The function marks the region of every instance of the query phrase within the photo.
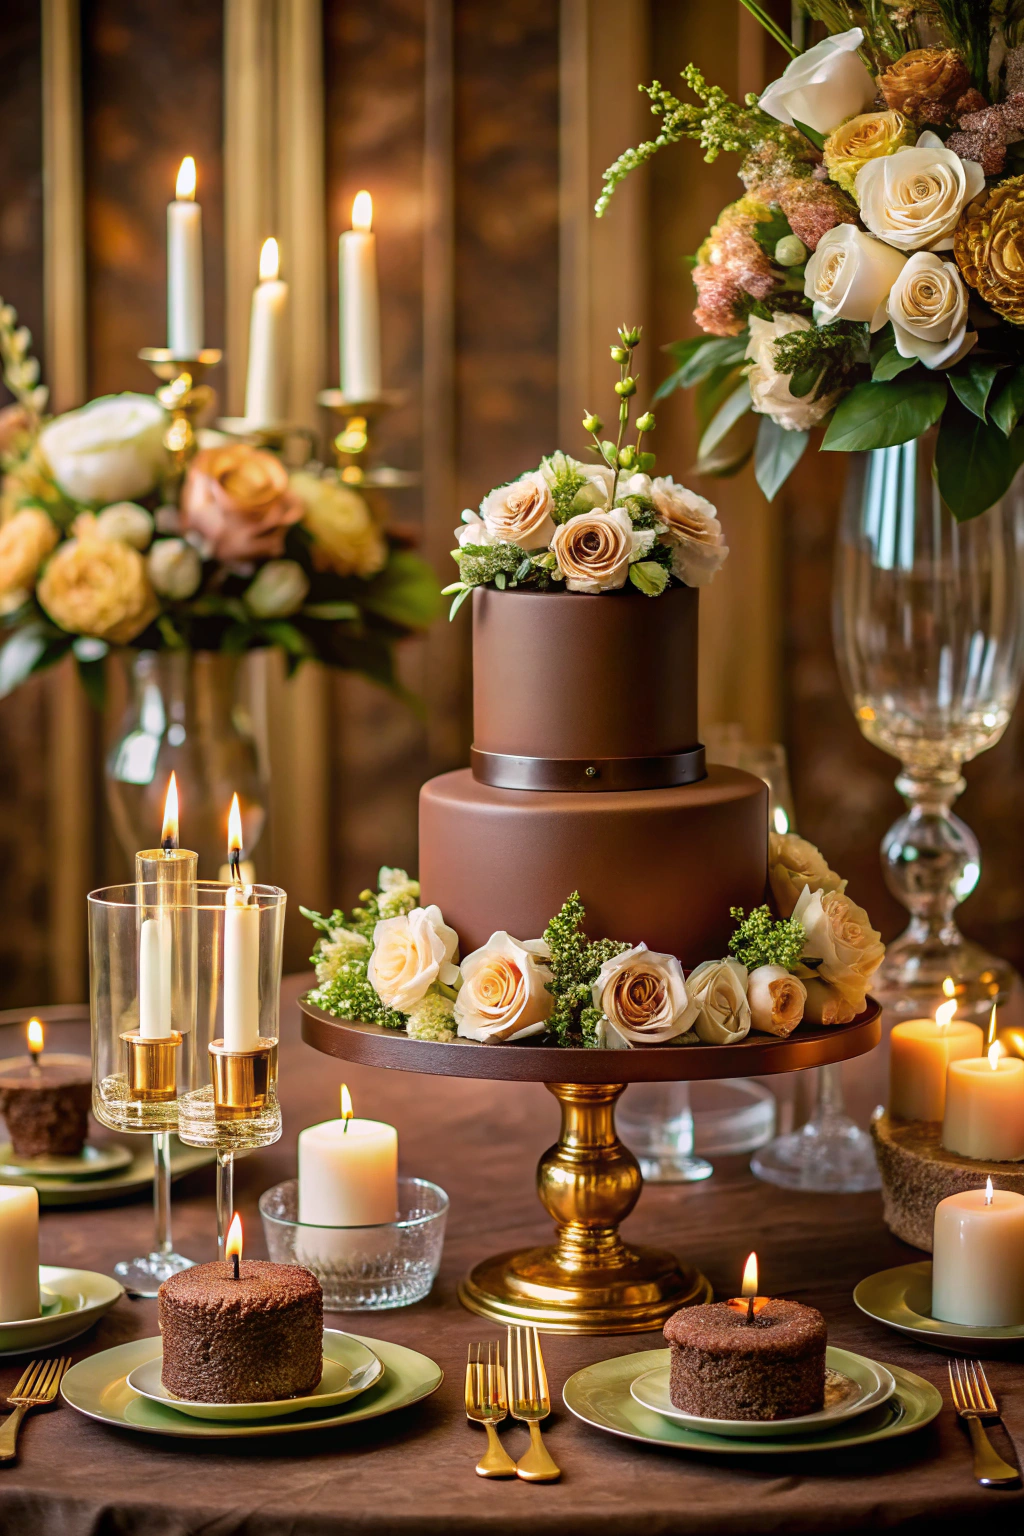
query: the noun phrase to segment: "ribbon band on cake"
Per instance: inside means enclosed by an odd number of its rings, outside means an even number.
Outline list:
[[[664,788],[696,783],[706,777],[704,746],[698,745],[683,752],[636,757],[555,758],[504,754],[471,749],[471,768],[475,780],[496,787],[525,791],[608,792]]]

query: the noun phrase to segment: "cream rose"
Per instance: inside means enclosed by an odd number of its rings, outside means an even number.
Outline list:
[[[543,940],[518,941],[502,930],[493,934],[486,944],[466,957],[461,966],[462,984],[455,1001],[454,1011],[458,1034],[462,1037],[485,1042],[506,1042],[541,1033],[554,1005],[554,998],[547,985],[551,978],[549,948]]]
[[[961,359],[977,343],[977,332],[967,332],[968,291],[956,265],[929,251],[918,251],[909,258],[890,292],[886,312],[893,325],[897,350],[901,356],[918,358],[928,369],[947,368]]]
[[[823,855],[812,843],[796,834],[769,832],[769,881],[772,895],[781,918],[790,918],[804,887],[814,891],[844,891],[846,884],[829,866]]]
[[[545,476],[538,470],[529,472],[510,484],[492,490],[481,504],[480,515],[495,540],[512,543],[526,550],[547,549],[556,530],[552,515],[554,503],[551,489]]]
[[[773,352],[775,342],[781,337],[797,330],[812,330],[811,322],[804,316],[778,313],[768,322],[753,314],[749,321],[749,341],[745,355],[750,362],[747,373],[754,412],[767,415],[785,430],[807,430],[817,424],[835,404],[837,393],[831,393],[816,400],[810,395],[803,397],[793,396],[790,390],[790,375],[776,369]]]
[[[891,246],[849,224],[840,224],[825,233],[805,267],[805,294],[813,300],[813,311],[816,324],[824,325],[840,319],[858,322],[869,322],[873,331],[885,324],[885,304],[893,284],[898,278],[906,259]]]
[[[56,418],[43,429],[38,442],[60,488],[74,501],[110,503],[133,500],[151,493],[167,460],[163,440],[168,418],[164,408],[151,396],[127,393],[100,397],[81,408]]]
[[[160,595],[174,601],[183,601],[194,595],[202,582],[202,562],[196,549],[184,539],[174,537],[156,540],[146,557],[146,567],[152,585]]]
[[[470,544],[485,546],[491,546],[497,541],[481,517],[470,509],[466,509],[463,514],[463,521],[460,527],[455,530],[456,541],[460,547]]]
[[[105,507],[95,519],[94,530],[97,537],[109,539],[118,539],[141,551],[145,551],[152,541],[154,530],[154,519],[151,513],[142,507],[130,502],[121,502]]]
[[[867,162],[856,175],[855,190],[864,224],[881,239],[903,251],[953,249],[953,233],[963,209],[985,187],[983,168],[975,161],[962,159],[954,152],[945,148],[939,136],[928,130],[920,136],[915,147],[902,149],[892,156]]]
[[[54,622],[69,633],[87,636],[120,645],[129,645],[158,614],[159,604],[149,580],[143,556],[125,543],[92,536],[65,540],[50,560],[37,587],[38,601]]]
[[[647,551],[653,542],[654,531],[636,532],[625,509],[617,508],[611,511],[596,510],[577,515],[555,529],[551,545],[568,590],[594,594],[621,588],[626,581],[631,561]]]
[[[300,608],[309,592],[310,582],[306,573],[298,563],[292,560],[270,560],[258,570],[254,579],[243,595],[243,599],[250,612],[262,619],[288,616]]]
[[[845,1000],[839,992],[818,977],[810,975],[805,979],[806,997],[804,1009],[804,1019],[809,1023],[826,1026],[852,1022],[859,1010]]]
[[[821,962],[814,967],[818,977],[836,991],[857,1015],[864,1008],[867,988],[886,953],[880,934],[871,928],[868,914],[841,891],[812,891],[805,886],[793,912],[793,919],[802,924],[806,935],[801,957],[805,962]]]
[[[831,179],[852,195],[855,190],[855,179],[860,167],[869,160],[886,157],[916,140],[916,131],[911,121],[898,111],[862,113],[841,124],[828,136],[823,149],[823,160]]]
[[[751,1027],[751,1013],[747,998],[747,969],[737,960],[730,958],[704,962],[692,971],[686,981],[690,998],[699,1008],[692,1025],[700,1039],[706,1043],[717,1044],[735,1043],[745,1037]]]
[[[57,544],[59,537],[57,526],[45,512],[38,508],[24,508],[0,526],[0,612],[11,612],[26,600],[35,584],[41,565]]]
[[[672,548],[672,575],[691,588],[708,584],[718,572],[729,553],[714,505],[699,495],[678,484],[670,477],[657,477],[651,483],[651,496],[658,519],[661,536]]]
[[[781,77],[770,85],[761,96],[759,106],[770,115],[787,124],[803,124],[825,135],[846,119],[864,112],[874,101],[876,90],[875,82],[856,52],[864,42],[863,31],[858,27],[829,37],[792,60]]]
[[[804,1016],[807,994],[805,983],[781,966],[768,964],[758,967],[748,975],[747,998],[750,1009],[752,1029],[784,1038],[793,1032]]]
[[[698,1006],[689,1000],[681,963],[673,955],[649,951],[642,943],[604,962],[592,987],[592,1001],[610,1024],[630,1044],[656,1045],[670,1040],[690,1029]]]
[[[445,925],[439,907],[432,905],[381,921],[374,926],[373,951],[368,964],[367,977],[384,1004],[401,1012],[407,1012],[421,999],[436,980],[451,986],[457,980],[458,970],[453,961],[457,951],[458,937],[454,930]]]

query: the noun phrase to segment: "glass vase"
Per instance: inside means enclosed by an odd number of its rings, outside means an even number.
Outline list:
[[[267,774],[241,693],[240,657],[216,651],[129,651],[119,654],[129,688],[129,703],[106,761],[107,799],[117,837],[127,857],[133,860],[137,849],[151,846],[161,826],[164,798],[171,771],[175,772],[188,846],[198,852],[200,877],[214,879],[223,871],[227,838],[226,817],[233,793],[239,793],[246,856],[249,860],[265,826],[268,795]]]
[[[919,1017],[932,1012],[948,975],[956,981],[960,1016],[986,1021],[992,1002],[1006,996],[1017,975],[1011,966],[964,937],[956,924],[956,908],[975,888],[981,871],[978,839],[951,808],[964,788],[962,765],[1000,741],[1017,699],[1024,665],[1024,619],[1021,581],[1024,544],[1024,502],[1020,476],[1002,501],[974,520],[958,524],[942,501],[932,474],[935,433],[912,442],[856,456],[837,543],[833,611],[836,653],[846,692],[864,737],[901,762],[896,784],[907,809],[886,834],[881,849],[885,882],[911,914],[907,929],[890,946],[871,991],[898,1015]]]

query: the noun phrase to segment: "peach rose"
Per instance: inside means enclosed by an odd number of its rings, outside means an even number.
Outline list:
[[[556,528],[551,545],[568,590],[593,594],[621,588],[626,582],[631,561],[649,549],[654,537],[653,531],[636,532],[626,510],[617,508],[611,511],[597,510],[576,515]]]
[[[501,931],[492,935],[486,944],[466,957],[461,965],[462,985],[455,999],[454,1012],[459,1036],[483,1042],[507,1042],[542,1032],[554,1006],[554,996],[546,987],[551,975],[548,963],[551,954],[544,940],[520,941]]]
[[[854,1016],[864,1009],[867,989],[886,952],[880,934],[871,928],[868,914],[841,891],[813,891],[805,887],[792,914],[794,920],[802,924],[806,936],[801,958],[811,973],[839,994],[840,999],[852,1008]]]
[[[24,508],[0,527],[0,611],[9,611],[23,601],[34,586],[42,563],[58,542],[59,534],[57,527],[48,515],[39,508]]]
[[[488,530],[496,541],[513,543],[525,550],[546,549],[554,536],[555,526],[552,516],[554,503],[550,486],[541,471],[531,471],[510,484],[492,490],[481,504],[480,515]]]
[[[592,1001],[602,1012],[609,1024],[631,1044],[660,1044],[685,1033],[690,1028],[698,1010],[696,1004],[690,1002],[681,965],[675,956],[651,951],[642,943],[603,963],[592,988]]]
[[[812,891],[844,891],[846,883],[829,867],[824,857],[813,844],[795,834],[770,832],[769,837],[769,883],[780,917],[787,918],[791,916],[803,889],[807,887]]]
[[[768,965],[757,967],[748,977],[747,998],[750,1009],[752,1029],[784,1038],[794,1030],[803,1018],[807,999],[807,988],[803,982],[780,965]]]
[[[373,951],[367,968],[367,978],[385,1005],[405,1013],[424,997],[429,988],[438,980],[449,986],[457,979],[457,967],[453,964],[458,944],[457,933],[445,924],[439,907],[433,905],[377,922],[373,935]]]
[[[282,556],[286,529],[301,518],[303,509],[299,498],[290,490],[287,470],[273,454],[241,443],[201,450],[192,461],[181,492],[181,528],[199,535],[207,546],[210,557],[228,563],[245,563]]]

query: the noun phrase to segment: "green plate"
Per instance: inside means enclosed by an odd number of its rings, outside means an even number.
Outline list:
[[[15,1175],[4,1170],[0,1179],[5,1184],[36,1187],[41,1207],[63,1207],[104,1203],[138,1193],[152,1183],[153,1169],[152,1138],[142,1134],[131,1137],[136,1146],[130,1148],[130,1161],[127,1166],[87,1178],[67,1178],[29,1174]],[[171,1171],[173,1180],[214,1162],[217,1156],[214,1151],[185,1145],[171,1135]]]
[[[87,1416],[112,1426],[150,1434],[202,1439],[278,1435],[343,1426],[397,1411],[430,1396],[443,1382],[443,1372],[431,1359],[415,1351],[389,1342],[351,1335],[378,1356],[386,1368],[382,1380],[350,1403],[259,1422],[213,1422],[191,1418],[136,1394],[127,1384],[127,1375],[161,1350],[160,1336],[142,1339],[92,1355],[74,1365],[63,1378],[60,1392],[69,1405]]]
[[[563,1401],[574,1415],[595,1427],[626,1438],[662,1447],[712,1454],[751,1455],[791,1455],[796,1453],[830,1451],[907,1434],[931,1422],[943,1407],[942,1396],[930,1383],[896,1366],[888,1367],[896,1381],[895,1392],[886,1403],[851,1421],[818,1433],[779,1439],[741,1439],[697,1431],[675,1423],[635,1401],[629,1390],[636,1377],[666,1364],[670,1351],[663,1349],[623,1355],[582,1369],[569,1378],[563,1389]]]
[[[55,1179],[75,1180],[104,1176],[129,1166],[133,1161],[131,1149],[122,1143],[105,1143],[99,1147],[87,1143],[79,1156],[43,1155],[21,1159],[15,1154],[12,1145],[8,1142],[0,1144],[0,1182],[11,1182],[11,1176],[21,1176],[28,1181],[37,1178],[49,1181]]]
[[[123,1287],[113,1278],[96,1272],[52,1266],[39,1266],[42,1315],[38,1318],[0,1324],[0,1358],[59,1345],[82,1334],[104,1315],[124,1293]]]
[[[1024,1341],[1024,1324],[1004,1326],[971,1326],[938,1320],[930,1316],[932,1263],[926,1260],[878,1272],[862,1280],[853,1291],[854,1302],[863,1313],[901,1333],[937,1347],[954,1351],[982,1342],[1001,1342],[1008,1343]]]

